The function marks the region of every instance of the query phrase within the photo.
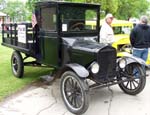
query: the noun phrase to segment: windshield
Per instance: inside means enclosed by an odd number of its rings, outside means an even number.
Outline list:
[[[90,21],[94,21],[96,24],[97,26],[97,12],[96,8],[94,9],[90,9],[89,7],[89,9],[85,7],[73,6],[66,6],[68,7],[63,6],[61,7],[62,9],[60,10],[61,14],[60,19],[61,17],[62,31],[65,32],[81,32],[94,31],[98,28],[95,28],[98,26],[92,27],[94,28],[89,27],[89,25],[85,22]]]
[[[115,34],[128,34],[129,35],[132,29],[132,26],[115,26],[117,27],[113,27],[114,33]]]

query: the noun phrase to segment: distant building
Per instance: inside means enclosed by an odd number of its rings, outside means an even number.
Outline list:
[[[7,17],[7,14],[6,14],[2,12],[0,12],[0,24],[1,24],[5,21],[5,17]]]
[[[7,17],[7,14],[6,14],[2,12],[0,12],[0,32],[2,28],[1,24],[4,23]]]

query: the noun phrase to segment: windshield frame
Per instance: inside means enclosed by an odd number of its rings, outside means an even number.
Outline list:
[[[72,35],[77,36],[87,36],[87,35],[91,36],[99,34],[99,21],[98,21],[100,18],[100,5],[94,4],[86,4],[78,3],[76,4],[63,4],[59,5],[59,10],[58,8],[59,14],[59,20],[60,26],[59,24],[60,28],[60,32],[62,36],[71,36],[69,35],[74,36]],[[89,10],[94,10],[96,13],[96,21],[95,19],[96,23],[96,29],[94,30],[78,31],[62,31],[62,28],[63,24],[61,19],[62,17],[61,18],[62,14],[61,9],[66,8],[70,7],[69,8],[73,7],[82,8]],[[84,20],[85,22],[87,21],[85,20]]]

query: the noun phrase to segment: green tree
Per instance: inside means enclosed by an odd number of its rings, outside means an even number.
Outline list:
[[[101,17],[103,17],[108,13],[116,14],[115,13],[117,12],[118,8],[119,0],[99,0],[99,2],[101,5],[101,10],[103,13],[102,12]]]
[[[149,6],[149,1],[145,0],[135,0],[137,1],[133,0],[119,0],[119,6],[117,12],[115,13],[118,18],[121,19],[129,19],[131,17],[139,17],[141,15],[145,14]]]
[[[31,20],[32,12],[34,11],[34,7],[36,2],[42,1],[44,0],[28,0],[26,3],[26,8],[28,9],[29,13],[27,17],[28,20]]]
[[[16,22],[21,21],[25,21],[26,19],[27,12],[25,6],[22,2],[18,1],[8,1],[6,4],[6,6],[2,11],[8,15],[10,17],[11,21],[15,21]]]
[[[102,19],[107,13],[110,13],[115,14],[117,11],[118,10],[119,0],[66,0],[64,1],[78,2],[94,3],[102,4],[101,5],[101,15]]]
[[[3,10],[4,9],[6,5],[6,1],[4,0],[0,0],[0,10]]]
[[[147,0],[57,0],[60,1],[76,2],[91,3],[96,3],[101,4],[101,18],[102,18],[108,13],[112,13],[116,18],[121,19],[129,19],[131,17],[139,17],[141,15],[145,14],[148,9],[149,6],[148,6],[150,2]],[[31,17],[32,11],[34,7],[34,3],[40,1],[44,1],[42,0],[28,0],[27,4],[26,5],[30,13],[30,16],[28,17]]]
[[[28,0],[26,3],[26,8],[27,6],[28,10],[32,12],[34,8],[34,4],[39,1],[42,1],[40,0]]]

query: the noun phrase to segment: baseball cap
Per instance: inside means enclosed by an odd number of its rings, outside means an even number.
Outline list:
[[[108,13],[105,18],[105,19],[109,18],[113,18],[113,15],[110,13]]]

